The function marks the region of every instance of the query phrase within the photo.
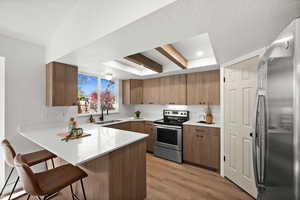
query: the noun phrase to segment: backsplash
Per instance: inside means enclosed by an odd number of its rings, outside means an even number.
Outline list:
[[[190,119],[195,121],[200,120],[200,118],[204,113],[206,110],[207,106],[203,105],[154,105],[134,105],[134,111],[136,110],[140,110],[142,114],[141,115],[142,117],[147,118],[155,118],[159,119],[162,118],[163,113],[161,112],[165,109],[178,110],[186,110],[190,111]],[[218,105],[214,106],[210,106],[211,108],[212,113],[214,117],[214,121],[216,122],[220,122],[220,107],[221,106]]]

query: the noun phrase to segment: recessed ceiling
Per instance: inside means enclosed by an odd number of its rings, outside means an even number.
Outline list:
[[[177,42],[173,43],[172,46],[181,54],[187,59],[188,63],[187,69],[203,67],[208,66],[212,66],[217,64],[213,49],[210,42],[209,35],[206,33],[194,37]],[[112,61],[102,63],[105,65],[124,71],[140,76],[147,76],[155,74],[159,74],[157,72],[147,69],[143,65],[139,65],[133,62],[123,59],[120,59]],[[175,71],[181,71],[182,69],[165,56],[163,55],[155,49],[153,49],[140,53],[163,66],[163,73]]]

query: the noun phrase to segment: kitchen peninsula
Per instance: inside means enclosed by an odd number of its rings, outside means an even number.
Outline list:
[[[146,134],[139,133],[98,126],[91,124],[85,124],[80,126],[83,128],[84,134],[91,134],[91,136],[66,142],[61,140],[61,137],[57,136],[58,133],[62,133],[66,131],[66,127],[58,125],[34,127],[24,127],[19,130],[20,134],[26,138],[58,156],[55,162],[55,166],[59,166],[68,163],[70,163],[83,169],[88,175],[84,183],[88,200],[112,200],[116,199],[141,200],[146,197]],[[72,185],[79,197],[82,197],[80,185]],[[70,198],[69,187],[62,191],[63,196]],[[50,162],[47,168],[52,168]]]

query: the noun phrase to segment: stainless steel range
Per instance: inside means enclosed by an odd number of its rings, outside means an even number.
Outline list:
[[[155,131],[155,136],[154,155],[173,161],[181,163],[182,161],[182,141],[183,127],[183,123],[189,120],[189,111],[163,110],[163,119],[154,121]]]

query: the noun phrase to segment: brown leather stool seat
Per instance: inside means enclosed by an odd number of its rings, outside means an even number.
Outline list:
[[[23,155],[23,158],[26,164],[29,164],[27,165],[32,166],[40,163],[51,159],[56,157],[57,156],[52,153],[46,150],[42,150],[40,151],[34,152],[26,154]]]
[[[37,182],[40,187],[40,188],[43,193],[38,195],[43,196],[49,194],[55,193],[68,186],[75,182],[76,182],[88,176],[87,175],[83,170],[70,164],[66,164],[68,165],[61,166],[47,171],[35,174]]]
[[[24,162],[29,166],[31,166],[44,162],[51,159],[53,167],[54,169],[54,163],[53,158],[57,157],[56,156],[56,155],[46,150],[43,150],[39,151],[26,154],[23,155]],[[13,172],[15,167],[14,164],[14,159],[16,155],[15,151],[11,144],[6,139],[1,142],[1,145],[4,151],[5,161],[7,165],[11,167],[11,170],[0,193],[0,197],[1,196]],[[18,177],[14,184],[12,191],[10,193],[9,200],[10,200],[16,186],[19,180],[19,177]]]
[[[85,193],[82,180],[84,178],[88,175],[81,169],[70,164],[51,169],[47,171],[39,173],[34,173],[29,166],[25,163],[23,155],[17,154],[14,159],[14,163],[23,185],[24,190],[29,194],[28,199],[30,198],[30,195],[37,196],[40,200],[40,196],[44,196],[46,198],[54,194],[66,187],[69,186],[71,187],[72,196],[75,196],[77,200],[79,198],[73,193],[72,184],[80,180],[83,192],[84,199],[86,199]]]

